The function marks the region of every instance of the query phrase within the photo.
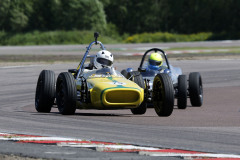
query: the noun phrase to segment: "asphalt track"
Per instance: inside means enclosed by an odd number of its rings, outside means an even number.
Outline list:
[[[132,115],[129,110],[100,111],[98,110],[77,110],[76,114],[72,116],[64,116],[59,114],[56,108],[53,108],[51,113],[37,113],[34,107],[34,97],[36,84],[38,76],[41,70],[46,69],[54,70],[56,75],[70,68],[74,68],[78,65],[77,63],[47,64],[38,64],[22,66],[5,66],[0,67],[0,84],[1,88],[0,93],[0,132],[37,135],[65,137],[110,142],[133,144],[143,146],[183,149],[206,152],[233,154],[240,154],[240,64],[240,59],[212,59],[208,60],[172,60],[171,64],[175,66],[180,66],[186,74],[193,71],[198,71],[202,74],[204,89],[204,105],[201,107],[189,107],[185,110],[180,110],[175,108],[171,116],[166,118],[158,117],[153,109],[148,109],[147,113],[143,115]],[[156,157],[150,157],[140,156],[134,153],[105,153],[84,149],[52,146],[48,145],[22,144],[4,141],[0,141],[0,153],[7,154],[14,154],[32,157],[48,158],[67,159],[156,159]],[[115,65],[118,71],[128,66],[132,66],[136,68],[139,62],[134,61],[116,62]],[[168,157],[165,159],[172,159]]]

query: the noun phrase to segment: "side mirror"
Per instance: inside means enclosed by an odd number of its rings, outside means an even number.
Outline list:
[[[140,68],[139,66],[138,71],[141,72],[146,72],[146,69],[144,68]]]

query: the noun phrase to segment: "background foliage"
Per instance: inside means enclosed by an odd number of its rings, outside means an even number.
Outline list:
[[[84,32],[80,35],[85,35],[85,30],[94,31],[99,31],[103,35],[119,42],[136,43],[140,42],[179,41],[211,40],[228,39],[240,39],[240,23],[239,19],[240,15],[240,0],[0,0],[0,43],[6,45],[10,39],[19,39],[15,37],[23,36],[34,39],[38,33],[46,35],[45,39],[51,35],[55,35],[52,39],[58,38],[61,32],[66,36],[66,40],[61,40],[51,43],[68,43],[69,36],[74,36],[74,32],[80,33],[79,31]],[[41,37],[43,35],[37,35]]]
[[[197,41],[204,41],[210,39],[210,38],[212,35],[212,33],[207,33],[189,34],[188,35],[182,34],[175,34],[164,32],[158,32],[154,33],[146,33],[136,34],[132,36],[130,36],[124,41],[127,43],[143,43],[160,42],[180,42]]]
[[[225,32],[232,32],[239,31],[240,27],[240,23],[239,19],[240,15],[240,0],[172,0],[130,0],[132,1],[125,0],[121,0],[115,1],[113,0],[105,4],[105,9],[107,16],[107,21],[112,23],[118,26],[119,31],[122,33],[126,32],[130,33],[155,32],[159,31],[163,32],[180,33],[188,34],[202,32],[212,32],[216,33]]]

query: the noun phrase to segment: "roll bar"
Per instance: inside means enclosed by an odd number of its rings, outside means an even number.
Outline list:
[[[157,48],[154,48],[147,50],[144,54],[143,56],[139,67],[138,70],[142,70],[142,66],[144,62],[146,56],[149,52],[153,51],[157,52],[158,51],[163,53],[161,54],[163,54],[166,61],[167,66],[169,70],[171,70],[170,67],[167,57],[166,53],[161,49]]]
[[[84,68],[85,67],[83,67],[88,54],[89,54],[90,51],[92,46],[92,45],[96,44],[95,45],[99,44],[101,49],[104,50],[105,50],[105,48],[103,44],[99,41],[97,41],[97,39],[99,35],[98,31],[97,33],[96,31],[94,34],[95,41],[91,42],[87,48],[87,49],[82,59],[77,68],[77,74],[76,78],[77,80],[82,72],[83,72]]]

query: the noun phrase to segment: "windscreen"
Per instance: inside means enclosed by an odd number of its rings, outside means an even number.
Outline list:
[[[85,73],[85,77],[90,78],[96,78],[111,77],[111,76],[118,77],[123,77],[121,73],[118,71],[117,71],[112,67],[108,67],[104,68],[93,70],[89,72]]]

